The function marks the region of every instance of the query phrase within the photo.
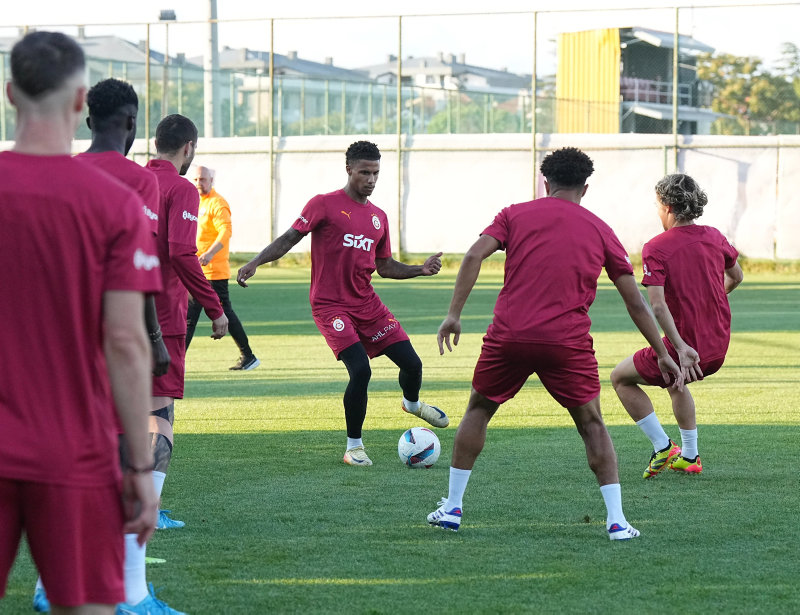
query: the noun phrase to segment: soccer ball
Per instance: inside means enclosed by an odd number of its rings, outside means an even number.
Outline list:
[[[438,437],[430,429],[422,427],[413,427],[404,432],[400,438],[398,444],[398,453],[402,462],[409,467],[414,468],[430,468],[439,458],[441,451],[441,446]]]

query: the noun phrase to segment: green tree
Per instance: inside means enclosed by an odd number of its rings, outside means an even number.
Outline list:
[[[800,99],[795,85],[797,78],[785,72],[791,64],[791,54],[799,55],[796,47],[792,45],[793,49],[786,46],[785,67],[774,74],[765,68],[760,58],[750,56],[742,57],[726,54],[707,54],[698,60],[698,79],[710,83],[713,87],[712,110],[731,116],[716,120],[711,130],[717,134],[774,134],[784,132],[796,132],[800,116]],[[796,64],[792,70],[797,70]]]

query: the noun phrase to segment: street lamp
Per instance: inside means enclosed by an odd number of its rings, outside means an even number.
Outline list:
[[[176,21],[176,16],[175,11],[171,9],[161,10],[159,14],[159,21],[164,22],[165,28],[165,52],[163,64],[162,91],[162,117],[168,116],[168,76],[169,54],[169,40],[168,27],[170,21]]]

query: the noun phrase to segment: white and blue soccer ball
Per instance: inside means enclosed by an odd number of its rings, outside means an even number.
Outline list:
[[[398,453],[401,460],[406,466],[413,468],[431,468],[439,458],[441,451],[440,441],[434,432],[424,427],[414,427],[405,431],[400,438],[398,444]]]

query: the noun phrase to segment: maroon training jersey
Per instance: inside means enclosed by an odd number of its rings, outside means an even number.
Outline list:
[[[77,159],[90,163],[108,173],[132,189],[141,197],[144,204],[143,211],[151,231],[156,236],[158,229],[159,195],[158,181],[152,172],[115,151],[106,151],[104,152],[86,152],[76,155]]]
[[[155,242],[142,215],[143,202],[135,193],[100,170],[67,156],[35,156],[3,151],[0,160],[0,259],[9,265],[3,276],[0,310],[14,322],[4,332],[0,348],[0,477],[70,486],[99,486],[113,484],[119,477],[117,427],[103,345],[103,300],[105,291],[157,292],[161,287]]]
[[[168,161],[155,159],[148,162],[147,166],[157,177],[160,195],[159,220],[157,243],[164,288],[155,298],[158,319],[164,336],[185,335],[189,292],[204,307],[207,315],[213,320],[224,314],[219,299],[204,276],[196,254],[196,241],[199,201],[199,195],[195,186],[179,174],[174,165]]]
[[[587,313],[596,295],[597,280],[604,267],[613,282],[621,275],[633,273],[627,253],[610,227],[598,217],[576,203],[558,198],[546,197],[529,202],[513,205],[502,210],[482,233],[496,238],[506,252],[504,285],[496,302],[493,321],[487,333],[492,339],[567,344],[573,341],[584,340],[589,333],[591,322]]]
[[[663,286],[665,299],[678,331],[684,341],[698,352],[703,361],[725,356],[729,344],[731,315],[724,284],[724,271],[735,265],[739,253],[716,228],[693,224],[684,226],[676,226],[657,236],[644,245],[642,254],[644,273],[642,281],[643,286]]]
[[[365,205],[353,200],[341,189],[334,192],[313,197],[291,227],[304,234],[312,233],[311,251],[312,261],[310,300],[313,309],[335,306],[346,308],[358,308],[365,305],[377,297],[371,284],[371,275],[376,269],[375,258],[391,258],[391,249],[387,217],[384,212],[369,201]]]

